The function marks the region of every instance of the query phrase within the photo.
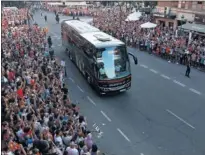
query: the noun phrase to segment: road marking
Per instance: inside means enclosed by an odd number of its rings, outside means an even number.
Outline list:
[[[70,80],[74,83],[76,82],[71,78],[69,76],[69,80]]]
[[[148,66],[141,64],[139,65],[144,68],[148,68]]]
[[[49,32],[53,35],[56,36],[56,33],[52,32]]]
[[[111,119],[102,111],[101,110],[102,115],[110,122],[111,122]]]
[[[195,129],[195,127],[190,124],[178,116],[174,113],[168,109],[166,111],[177,118],[177,119],[181,121],[185,124],[193,129]]]
[[[170,77],[167,76],[163,74],[161,74],[161,78],[162,77],[166,79],[170,80]]]
[[[96,104],[88,95],[87,98],[92,104],[96,106]]]
[[[173,82],[183,87],[185,87],[185,84],[182,83],[176,80],[173,81]]]
[[[152,69],[150,69],[150,71],[156,74],[158,73],[156,70]]]
[[[199,95],[201,95],[201,92],[198,91],[192,88],[189,88],[189,90]]]
[[[82,88],[79,86],[77,86],[80,91],[83,92],[84,92]]]
[[[118,128],[117,127],[118,132],[129,142],[130,142],[129,138]]]

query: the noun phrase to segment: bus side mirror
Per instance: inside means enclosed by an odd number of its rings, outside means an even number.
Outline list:
[[[135,57],[132,53],[128,52],[128,54],[132,56],[134,60],[135,65],[139,64],[138,63],[138,61],[137,57]]]
[[[138,60],[137,57],[134,57],[135,66],[136,65],[138,64]]]

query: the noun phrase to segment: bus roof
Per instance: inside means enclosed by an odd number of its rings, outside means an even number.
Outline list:
[[[79,20],[68,20],[64,22],[72,27],[81,34],[81,33],[85,33],[92,32],[101,31],[95,27],[94,27],[87,23]]]
[[[84,33],[80,35],[83,37],[95,46],[99,48],[114,46],[124,45],[125,44],[121,41],[101,31],[97,32],[94,32]],[[103,40],[104,39],[106,40]]]
[[[97,28],[83,21],[77,20],[66,20],[68,21],[63,21],[67,24],[73,28],[84,38],[88,41],[95,46],[100,48],[101,47],[116,46],[123,45],[125,44],[121,41],[101,31]]]

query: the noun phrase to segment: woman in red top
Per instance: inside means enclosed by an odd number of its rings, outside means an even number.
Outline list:
[[[22,87],[21,89],[20,87],[17,91],[18,98],[23,98],[24,96]]]

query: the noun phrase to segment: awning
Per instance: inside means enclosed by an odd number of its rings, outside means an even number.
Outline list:
[[[142,29],[143,28],[149,28],[147,29],[151,28],[154,28],[158,25],[150,22],[148,22],[140,25]]]
[[[181,26],[179,26],[183,29],[189,30],[202,33],[205,33],[205,25],[197,24],[193,24],[187,23],[185,24]]]
[[[86,2],[65,2],[65,5],[68,6],[87,6]]]
[[[127,17],[125,21],[135,21],[139,20],[139,19],[142,15],[142,13],[140,12],[134,12],[132,13]]]

